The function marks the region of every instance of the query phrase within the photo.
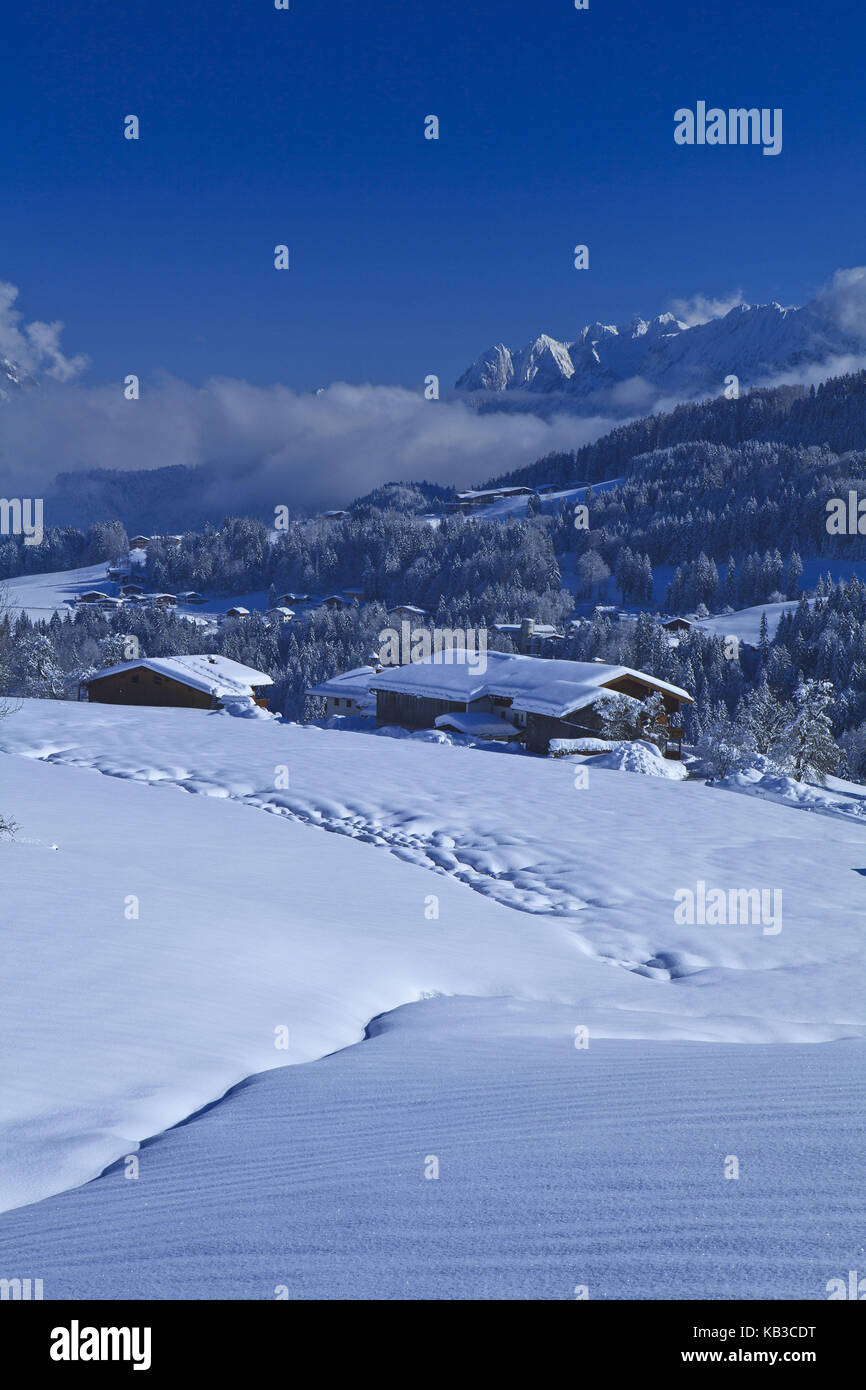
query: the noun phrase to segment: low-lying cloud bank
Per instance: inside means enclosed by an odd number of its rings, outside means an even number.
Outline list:
[[[284,386],[258,387],[238,380],[216,379],[199,389],[167,377],[133,401],[124,400],[122,388],[42,385],[39,390],[17,393],[3,404],[0,425],[2,493],[8,496],[47,492],[56,473],[86,469],[119,469],[131,472],[175,465],[208,465],[211,495],[207,499],[218,511],[285,506],[304,508],[344,504],[384,482],[397,479],[467,485],[533,461],[553,450],[571,450],[600,436],[618,422],[612,417],[583,418],[562,414],[548,420],[520,412],[480,414],[461,401],[432,401],[403,388],[336,384],[318,394],[299,394]]]
[[[57,474],[99,469],[138,473],[174,465],[202,469],[202,503],[209,514],[253,512],[266,516],[279,504],[298,511],[345,504],[388,480],[419,480],[468,486],[530,463],[553,451],[571,451],[595,439],[625,420],[672,408],[681,399],[638,377],[614,383],[595,399],[593,415],[575,414],[576,402],[556,393],[487,401],[482,411],[455,397],[434,401],[402,387],[336,384],[316,394],[299,393],[283,385],[257,386],[235,379],[215,379],[198,388],[168,376],[144,383],[140,400],[126,400],[122,383],[92,387],[76,379],[88,359],[65,354],[60,344],[62,324],[27,323],[15,306],[18,290],[0,282],[0,353],[39,384],[9,389],[0,405],[0,496],[49,496]],[[766,377],[760,384],[812,383],[866,366],[866,279],[866,267],[838,270],[811,303],[819,322],[838,326],[852,350],[825,356]],[[739,291],[716,299],[701,294],[675,303],[680,318],[696,324],[721,315],[743,300]]]

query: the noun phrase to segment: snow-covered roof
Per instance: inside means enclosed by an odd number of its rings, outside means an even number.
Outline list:
[[[564,637],[564,634],[558,631],[555,626],[550,624],[536,623],[528,635],[532,637]],[[497,623],[492,625],[492,630],[503,633],[520,633],[522,629],[522,623]]]
[[[525,485],[511,486],[483,489],[470,489],[456,493],[456,498],[461,501],[466,500],[480,500],[529,494],[533,490]]]
[[[420,616],[429,616],[428,611],[414,605],[406,603],[401,603],[393,606],[389,611],[392,612],[404,612],[414,614]]]
[[[335,676],[308,690],[307,694],[312,696],[348,698],[357,700],[369,693],[370,682],[377,674],[377,667],[365,665]]]
[[[98,672],[87,683],[144,667],[153,672],[218,697],[225,696],[248,695],[252,687],[271,686],[274,682],[268,675],[223,656],[202,654],[177,656],[170,658],[144,658],[124,663]]]
[[[372,688],[429,698],[471,702],[486,696],[511,697],[513,709],[524,712],[559,717],[592,703],[601,688],[622,677],[631,676],[656,688],[691,702],[690,693],[645,673],[622,666],[512,655],[489,651],[483,654],[444,651],[435,656],[381,673]],[[478,669],[484,662],[486,658],[486,671]]]
[[[484,739],[495,740],[515,740],[521,737],[521,730],[504,720],[493,715],[480,712],[467,711],[448,713],[437,716],[434,722],[436,728],[452,730]]]

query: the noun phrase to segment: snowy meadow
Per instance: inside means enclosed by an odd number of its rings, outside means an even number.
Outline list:
[[[495,753],[432,733],[394,738],[202,711],[139,709],[27,700],[0,727],[1,784],[21,831],[1,848],[5,864],[3,1053],[17,1059],[3,1098],[0,1237],[5,1260],[44,1270],[54,1297],[274,1297],[278,1285],[301,1297],[531,1297],[574,1298],[577,1285],[602,1298],[826,1297],[827,1280],[862,1263],[862,1230],[853,1195],[863,1175],[856,1135],[862,1123],[866,844],[856,788],[841,783],[813,804],[592,764],[578,786],[574,761]],[[722,921],[680,910],[684,894],[717,890],[745,905],[753,889],[781,895],[780,930],[747,913]]]

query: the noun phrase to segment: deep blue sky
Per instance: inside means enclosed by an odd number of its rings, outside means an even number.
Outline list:
[[[91,354],[90,382],[163,367],[193,382],[217,373],[308,388],[337,379],[415,385],[435,371],[446,386],[491,341],[519,345],[542,330],[568,338],[587,322],[658,313],[672,297],[742,288],[751,301],[801,302],[838,267],[866,262],[866,181],[863,176],[863,13],[853,0],[826,6],[739,0],[710,4],[592,0],[586,13],[561,0],[293,0],[287,14],[265,0],[84,0],[7,8],[2,24],[0,278],[19,284],[25,317],[66,320],[65,349]],[[673,142],[673,111],[702,99],[711,104],[784,108],[784,149],[775,159],[754,148],[679,148]],[[274,244],[289,243],[294,267],[286,274],[271,268]],[[591,271],[574,271],[570,250],[577,241],[591,246]],[[122,139],[122,119],[133,111],[143,122],[138,144]],[[423,118],[432,112],[442,120],[439,143],[423,140]]]

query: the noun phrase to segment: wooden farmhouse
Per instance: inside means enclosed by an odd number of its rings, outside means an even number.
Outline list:
[[[282,625],[292,620],[295,615],[295,611],[288,606],[278,605],[268,610],[266,616],[272,625]]]
[[[681,710],[684,703],[693,703],[688,692],[642,672],[621,666],[548,659],[487,651],[482,658],[465,659],[465,653],[444,651],[431,658],[381,672],[369,684],[375,694],[377,724],[415,728],[434,728],[442,715],[473,714],[505,720],[522,734],[527,750],[547,754],[551,740],[574,740],[599,736],[605,697],[618,692],[641,702],[658,691],[664,703],[665,756],[681,758],[682,727]],[[481,737],[483,724],[479,719],[477,726]]]
[[[417,606],[410,604],[399,604],[389,610],[389,617],[401,620],[406,620],[410,622],[417,621],[423,618],[428,618],[430,615],[427,611]]]
[[[535,490],[530,487],[521,485],[484,489],[473,489],[455,493],[455,500],[446,503],[444,508],[448,511],[458,511],[467,512],[479,507],[483,507],[502,500],[531,495]]]
[[[88,702],[137,706],[162,706],[203,709],[220,709],[229,703],[252,698],[259,707],[268,708],[268,699],[262,692],[274,683],[268,675],[222,656],[206,655],[188,655],[169,658],[148,658],[127,662],[100,672],[83,682],[79,692],[86,691]]]

